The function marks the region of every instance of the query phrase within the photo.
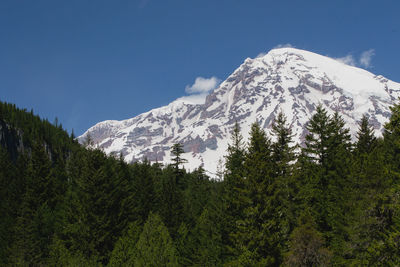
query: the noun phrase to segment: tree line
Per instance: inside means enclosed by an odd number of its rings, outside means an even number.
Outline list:
[[[400,105],[393,105],[391,119],[385,124],[383,137],[376,137],[366,115],[361,120],[354,143],[343,120],[338,113],[331,115],[319,105],[307,126],[307,133],[303,146],[295,144],[284,114],[279,114],[274,122],[271,137],[256,123],[252,124],[249,140],[244,140],[238,125],[233,129],[221,179],[210,179],[201,167],[191,172],[185,170],[182,145],[176,143],[171,150],[173,162],[169,165],[153,164],[146,160],[129,164],[119,156],[108,156],[100,150],[79,145],[72,134],[66,133],[56,119],[53,124],[13,105],[0,102],[0,145],[0,265],[5,266],[334,266],[399,266],[400,259]]]

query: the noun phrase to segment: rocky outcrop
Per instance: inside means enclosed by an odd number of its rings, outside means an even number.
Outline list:
[[[16,130],[11,127],[4,121],[0,119],[0,146],[4,148],[9,152],[11,159],[15,161],[18,157],[18,153],[24,151],[24,147],[22,137],[22,133]]]

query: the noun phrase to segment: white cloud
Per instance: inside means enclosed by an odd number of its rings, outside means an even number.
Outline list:
[[[371,67],[371,62],[372,58],[375,54],[375,50],[373,49],[369,49],[369,50],[362,52],[361,56],[360,57],[360,65],[365,68],[367,68]]]
[[[209,78],[199,77],[196,78],[194,84],[190,85],[186,85],[185,92],[189,94],[188,96],[184,96],[177,99],[176,101],[180,101],[191,104],[204,104],[207,96],[209,92],[210,91],[214,89],[219,85],[220,81],[221,80],[214,76]]]
[[[288,43],[284,44],[279,44],[272,49],[283,48],[295,48],[295,46],[291,45],[293,44]]]
[[[338,61],[348,65],[354,66],[358,65],[355,63],[357,63],[353,56],[354,55],[348,54],[347,56],[339,58],[334,58]]]
[[[218,85],[220,81],[218,78],[213,76],[214,77],[209,78],[197,77],[193,85],[187,85],[185,89],[186,93],[193,94],[197,94],[206,93],[216,88]]]
[[[365,68],[369,68],[373,65],[371,65],[372,58],[375,54],[375,50],[374,49],[370,49],[361,53],[361,54],[358,60],[351,54],[348,54],[347,56],[339,58],[335,58],[336,60],[348,65],[360,67]]]

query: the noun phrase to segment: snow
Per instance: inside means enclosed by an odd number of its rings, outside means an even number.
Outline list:
[[[207,93],[203,93],[201,94],[197,94],[181,97],[174,101],[185,103],[187,104],[198,105],[202,105],[206,102],[205,101],[208,94]]]
[[[166,106],[154,109],[133,118],[122,121],[110,120],[98,123],[78,139],[81,140],[89,134],[94,136],[97,143],[108,153],[123,151],[127,161],[141,160],[147,151],[161,148],[166,152],[162,160],[157,157],[158,161],[166,164],[171,163],[169,149],[174,143],[195,140],[198,136],[204,143],[196,144],[202,146],[202,154],[189,151],[183,155],[189,162],[184,166],[191,171],[204,164],[204,168],[211,173],[216,173],[220,160],[224,160],[231,132],[236,121],[240,124],[244,140],[248,140],[251,124],[257,121],[263,126],[269,127],[281,109],[286,116],[297,142],[301,142],[304,127],[312,115],[316,105],[322,104],[330,114],[338,110],[344,118],[354,137],[358,127],[358,122],[363,114],[370,113],[374,122],[375,130],[378,135],[388,118],[386,112],[400,94],[400,84],[389,80],[380,75],[375,75],[365,70],[348,65],[334,59],[303,50],[292,48],[276,48],[263,56],[252,59],[248,58],[217,88],[208,94],[213,101],[208,107],[204,104],[207,94],[191,95],[179,98]],[[205,142],[208,138],[213,137],[214,125],[218,126],[216,137],[218,147],[208,146]],[[242,98],[236,99],[239,92]]]

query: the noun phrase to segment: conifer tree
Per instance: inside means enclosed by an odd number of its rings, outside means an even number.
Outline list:
[[[179,223],[178,222],[182,220],[183,214],[183,192],[185,188],[186,184],[185,178],[186,174],[186,170],[179,167],[188,161],[181,156],[184,152],[182,144],[178,143],[173,145],[171,149],[171,154],[173,163],[172,168],[166,168],[163,173],[162,184],[162,194],[161,199],[163,208],[159,211],[163,218],[165,223],[170,231],[171,236],[175,237],[175,233],[176,234],[179,227]]]
[[[144,224],[150,212],[154,208],[155,198],[154,183],[150,165],[149,161],[145,160],[143,163],[133,163],[132,170],[134,179],[132,182],[133,188],[132,193],[134,197],[133,202],[134,220],[140,220],[141,224]]]
[[[321,185],[323,190],[327,189],[330,183],[340,182],[344,179],[348,167],[350,148],[350,139],[349,130],[345,128],[343,119],[336,112],[333,117],[327,115],[327,111],[320,106],[318,106],[315,114],[307,125],[307,129],[310,133],[306,136],[305,147],[303,150],[303,154],[308,161],[315,164],[314,167],[318,173],[319,184]],[[337,180],[333,179],[332,175],[341,176],[341,179]]]
[[[173,166],[167,166],[163,171],[161,177],[160,176],[161,183],[158,195],[159,198],[157,210],[160,215],[165,223],[172,237],[174,238],[181,223],[183,219],[183,207],[184,209],[183,200],[183,192],[178,183],[177,177],[184,177],[185,173],[180,170],[178,173]],[[180,179],[181,182],[184,179]]]
[[[117,266],[134,266],[135,257],[136,249],[135,247],[139,239],[140,234],[142,233],[143,227],[136,221],[129,225],[127,231],[119,239],[115,244],[110,259],[108,266],[112,267]]]
[[[184,153],[183,145],[181,143],[177,143],[172,146],[171,150],[173,165],[176,171],[177,169],[177,172],[180,168],[179,167],[183,164],[187,162],[188,161],[180,156]]]
[[[250,192],[250,196],[254,204],[257,204],[258,200],[262,202],[263,197],[261,196],[273,182],[271,174],[272,170],[272,159],[271,142],[267,137],[265,132],[260,127],[258,123],[254,123],[251,128],[250,134],[250,138],[247,151],[246,156],[244,163],[245,175]],[[256,199],[260,197],[262,199]]]
[[[325,109],[323,109],[321,105],[318,105],[316,111],[312,118],[306,126],[309,133],[305,138],[305,142],[304,155],[311,161],[319,164],[320,165],[327,165],[327,156],[326,154],[329,147],[329,139],[331,134],[329,125],[330,119]]]
[[[357,133],[357,138],[356,149],[357,153],[361,154],[366,153],[370,153],[375,147],[377,143],[376,137],[375,137],[373,132],[373,128],[369,125],[368,118],[365,114],[363,116],[360,123],[358,132]]]
[[[181,223],[174,241],[177,251],[178,258],[178,262],[180,266],[193,266],[194,264],[194,255],[197,250],[198,246],[195,239],[193,232],[193,226],[189,227],[187,225],[184,221],[183,223]]]
[[[196,219],[200,216],[204,208],[207,204],[210,198],[210,194],[209,177],[205,174],[205,170],[201,167],[190,173],[186,175],[186,187],[183,193],[184,195],[184,201],[183,205],[184,209],[184,218],[185,222],[189,225],[193,225],[196,223]]]
[[[160,217],[156,214],[151,213],[148,218],[143,228],[143,230],[135,247],[135,251],[134,266],[142,267],[149,266],[178,266],[178,262],[176,249],[170,236],[167,229],[163,223]]]
[[[231,175],[233,176],[241,173],[243,168],[242,168],[245,157],[245,150],[244,145],[243,138],[240,132],[240,125],[236,122],[233,130],[231,134],[231,142],[228,146],[227,155],[225,158],[226,162],[225,167],[226,165],[226,173],[224,178],[229,182],[235,178],[229,176]],[[234,183],[234,181],[231,182]]]
[[[67,249],[64,242],[57,238],[55,238],[50,246],[50,251],[49,256],[46,261],[47,266],[54,266],[73,267],[77,266],[84,267],[98,267],[103,266],[96,257],[92,256],[91,258],[86,258],[82,252],[78,251],[71,251]]]
[[[236,254],[238,255],[238,260],[232,264],[238,264],[242,261],[249,261],[253,265],[267,265],[278,264],[280,256],[277,235],[277,223],[274,219],[272,203],[271,198],[274,194],[274,181],[273,176],[271,143],[264,132],[256,122],[251,128],[250,139],[244,163],[244,169],[246,196],[247,205],[243,211],[243,219],[237,220],[237,232],[232,234],[235,241]]]
[[[368,118],[365,114],[361,120],[357,134],[357,141],[355,145],[354,158],[351,169],[352,171],[353,185],[356,191],[355,197],[360,197],[364,196],[368,194],[367,192],[372,185],[376,186],[376,181],[380,179],[380,178],[373,174],[375,172],[382,169],[374,163],[380,162],[379,157],[381,149],[378,148],[378,141],[374,135],[371,127],[368,122]],[[375,170],[371,170],[371,165],[374,165]]]
[[[381,176],[381,181],[377,186],[374,199],[372,213],[373,217],[377,223],[371,227],[373,235],[372,244],[368,249],[367,258],[369,264],[373,265],[382,264],[388,266],[397,266],[400,262],[399,252],[400,250],[400,201],[399,197],[400,187],[400,162],[399,158],[400,154],[400,104],[398,103],[391,107],[392,114],[390,120],[385,125],[383,144],[384,154],[384,171]]]
[[[129,213],[122,209],[123,205],[122,200],[119,196],[124,194],[123,187],[115,185],[121,185],[121,177],[118,177],[118,161],[112,157],[106,157],[104,153],[99,150],[92,150],[90,149],[77,154],[69,163],[69,176],[72,181],[67,197],[68,201],[66,216],[66,226],[63,234],[68,244],[70,244],[69,249],[82,252],[84,257],[89,259],[94,257],[99,259],[103,264],[107,263],[114,244],[126,224],[126,217]]]
[[[276,139],[276,141],[272,143],[272,150],[273,160],[275,167],[274,175],[284,177],[291,176],[291,167],[290,162],[296,158],[294,152],[296,146],[292,145],[293,141],[293,135],[290,128],[287,124],[286,118],[281,111],[278,115],[276,120],[272,126],[272,132]]]
[[[400,175],[400,161],[398,160],[400,153],[400,102],[391,107],[392,114],[390,120],[385,124],[384,131],[384,136],[386,155],[387,160],[390,165],[391,169],[398,178]]]
[[[199,218],[195,227],[194,231],[194,235],[196,239],[196,248],[194,252],[194,263],[199,266],[217,266],[221,265],[222,245],[222,240],[221,231],[219,228],[218,219],[221,219],[218,210],[208,210],[206,207]]]
[[[35,143],[32,149],[32,154],[27,168],[26,179],[26,187],[16,223],[15,230],[16,236],[12,249],[12,264],[27,262],[34,264],[42,264],[44,259],[48,254],[48,246],[51,242],[51,238],[54,232],[54,218],[52,209],[49,205],[55,198],[55,177],[52,176],[50,159],[42,144]]]
[[[334,261],[338,264],[344,264],[342,262],[344,255],[348,251],[346,248],[347,232],[346,228],[349,222],[349,218],[342,216],[348,209],[348,199],[349,193],[345,191],[351,189],[348,178],[351,157],[350,152],[351,145],[350,140],[349,130],[345,128],[343,119],[336,113],[332,116],[328,115],[326,110],[318,106],[316,112],[311,119],[307,126],[309,133],[306,137],[305,147],[302,151],[307,163],[303,166],[302,174],[300,175],[305,182],[302,188],[302,195],[307,198],[307,204],[312,210],[316,217],[316,221],[318,226],[318,230],[322,232],[327,239],[330,246],[335,253]],[[311,171],[306,169],[311,167]]]
[[[243,165],[245,160],[245,153],[246,153],[243,140],[238,123],[236,123],[231,135],[231,142],[228,146],[227,154],[225,157],[226,162],[225,165],[225,171],[223,185],[224,185],[223,200],[225,205],[224,210],[224,217],[225,217],[223,230],[222,234],[226,249],[225,254],[228,255],[232,254],[234,243],[231,234],[237,232],[236,221],[239,220],[244,219],[243,214],[247,199],[245,186],[244,169]]]
[[[279,245],[282,252],[287,245],[286,242],[296,222],[296,200],[295,195],[297,190],[295,181],[293,178],[293,173],[295,157],[295,152],[296,146],[292,144],[293,142],[293,135],[289,125],[287,125],[286,118],[282,112],[280,112],[272,126],[272,133],[276,140],[272,144],[272,160],[274,181],[271,189],[274,193],[270,200],[270,204],[272,208],[270,212],[273,216],[278,225],[275,231],[279,233],[280,239]]]
[[[111,195],[113,199],[114,206],[112,209],[116,212],[112,215],[114,218],[114,226],[116,238],[125,230],[127,229],[130,223],[136,220],[138,216],[137,213],[135,215],[135,210],[138,206],[136,202],[137,197],[135,190],[138,187],[135,187],[136,183],[135,175],[132,169],[134,169],[134,165],[128,164],[124,161],[122,154],[121,153],[117,160],[111,163],[111,165],[115,165],[115,172],[113,180],[114,191]],[[149,179],[148,183],[150,184],[150,192],[148,201],[148,205],[152,205],[154,200],[153,189],[152,185],[153,183],[153,179]],[[143,194],[147,194],[148,186],[143,186]],[[153,198],[150,197],[152,194]],[[143,168],[146,169],[147,166]],[[144,219],[142,221],[144,224]]]
[[[368,118],[364,115],[360,123],[359,130],[357,134],[357,141],[353,155],[351,170],[349,176],[349,180],[352,184],[348,199],[350,208],[347,216],[352,218],[350,228],[351,256],[350,257],[353,265],[368,265],[367,256],[372,245],[379,236],[379,231],[376,226],[380,224],[380,219],[373,215],[376,208],[377,201],[386,186],[385,177],[384,158],[380,141],[375,138],[373,131],[368,122]]]
[[[5,117],[12,137],[4,143],[3,134],[0,141],[0,257],[0,266],[190,266],[330,266],[400,266],[400,105],[392,106],[393,115],[386,125],[383,138],[375,138],[366,114],[362,119],[354,148],[343,120],[337,113],[330,115],[320,105],[308,125],[309,134],[297,162],[291,143],[291,134],[283,114],[279,114],[273,125],[274,142],[270,141],[259,125],[253,124],[247,150],[236,124],[226,158],[225,180],[209,179],[202,168],[187,173],[182,167],[182,150],[178,149],[172,164],[164,168],[149,162],[126,164],[121,157],[108,156],[99,150],[81,147],[64,132],[58,122],[56,127],[30,113],[0,102],[0,132]]]
[[[20,186],[17,182],[16,172],[14,164],[11,162],[10,157],[6,150],[0,146],[0,199],[3,201],[0,201],[0,214],[2,214],[0,221],[0,265],[6,265],[8,254],[7,247],[9,243],[12,238],[12,232],[11,230],[15,223],[15,213],[17,210],[18,205],[16,201],[15,197],[18,197],[18,192],[16,186]]]

